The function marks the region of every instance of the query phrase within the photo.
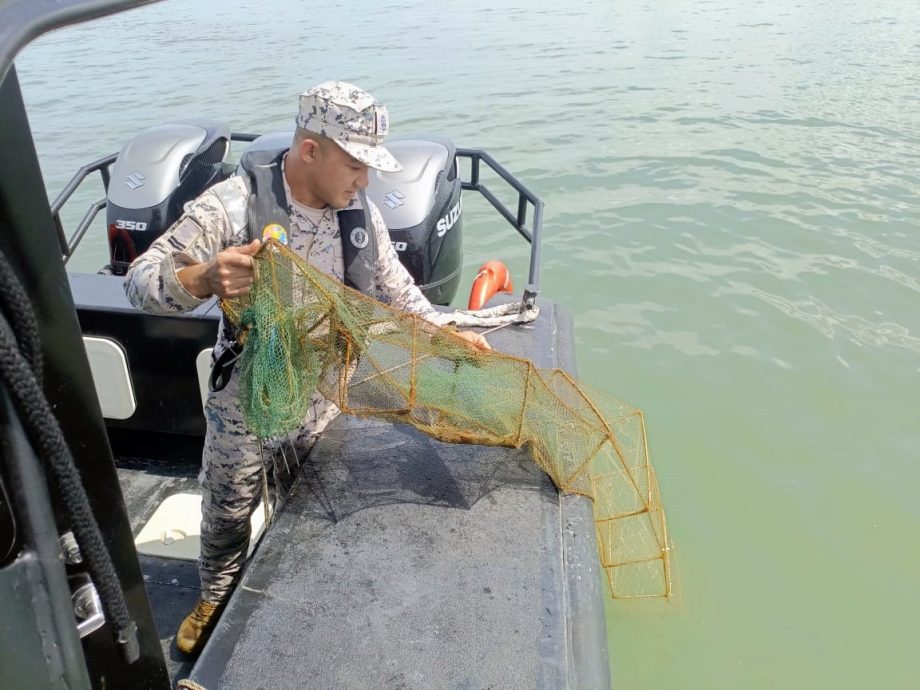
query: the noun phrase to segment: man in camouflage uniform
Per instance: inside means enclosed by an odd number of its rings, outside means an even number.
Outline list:
[[[290,225],[286,235],[289,247],[323,272],[343,281],[345,271],[336,209],[360,208],[360,193],[368,184],[368,167],[391,172],[402,168],[382,144],[389,126],[386,108],[365,91],[344,82],[328,82],[302,93],[293,142],[281,162]],[[250,517],[260,500],[263,468],[258,440],[245,429],[240,410],[238,371],[236,367],[224,389],[210,393],[205,408],[207,426],[200,479],[203,494],[200,557],[201,599],[176,633],[178,650],[194,654],[201,649],[239,575],[250,539]],[[189,311],[214,295],[225,298],[247,293],[253,280],[253,256],[260,248],[260,239],[249,240],[248,217],[249,187],[243,178],[234,176],[216,185],[186,206],[184,215],[131,266],[124,285],[130,301],[138,308],[161,314]],[[432,321],[437,313],[422,294],[394,252],[382,216],[372,203],[364,210],[372,224],[378,249],[373,284],[377,299]],[[309,413],[294,443],[305,450],[340,412],[333,403],[314,392]],[[231,345],[222,327],[213,353],[216,360]],[[483,336],[469,332],[458,334],[476,347],[489,348]]]

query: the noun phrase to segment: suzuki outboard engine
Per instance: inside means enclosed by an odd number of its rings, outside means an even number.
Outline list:
[[[461,183],[455,146],[448,138],[427,134],[408,137],[394,137],[387,140],[386,146],[404,168],[392,174],[371,170],[367,195],[378,207],[388,227],[393,247],[423,293],[433,304],[448,305],[455,295],[459,286],[463,257]]]
[[[463,258],[461,204],[461,183],[455,145],[448,139],[431,133],[387,138],[386,146],[404,168],[400,172],[390,173],[370,170],[367,196],[379,209],[390,232],[390,240],[400,259],[424,294],[433,304],[448,305],[458,291]],[[247,150],[275,150],[291,146],[293,131],[265,134],[253,141]]]
[[[230,133],[228,126],[209,120],[187,120],[156,126],[143,130],[121,149],[112,167],[107,196],[107,217],[110,263],[102,272],[123,275],[132,261],[179,218],[185,204],[225,176],[224,160],[229,149]]]

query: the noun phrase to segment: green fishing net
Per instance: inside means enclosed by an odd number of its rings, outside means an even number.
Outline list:
[[[526,448],[560,490],[591,497],[601,562],[614,598],[669,597],[671,590],[668,536],[656,478],[649,461],[642,411],[574,380],[562,370],[538,369],[529,361],[493,351],[478,351],[449,331],[368,298],[310,266],[283,245],[269,239],[255,259],[256,275],[250,294],[221,304],[228,319],[239,328],[245,346],[240,362],[241,400],[244,419],[250,431],[260,438],[280,437],[302,426],[312,394],[318,390],[346,413],[409,424],[441,441]]]

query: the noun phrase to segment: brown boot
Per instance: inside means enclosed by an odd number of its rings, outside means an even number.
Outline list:
[[[199,600],[192,612],[183,620],[178,629],[175,639],[177,649],[186,654],[198,654],[206,642],[219,616],[221,605]]]

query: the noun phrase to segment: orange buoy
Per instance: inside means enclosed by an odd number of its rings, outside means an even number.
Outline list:
[[[511,292],[513,288],[510,273],[503,262],[495,260],[491,260],[484,263],[480,268],[472,285],[468,305],[469,310],[479,310],[498,292]]]

